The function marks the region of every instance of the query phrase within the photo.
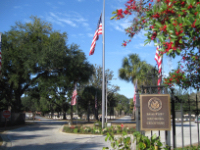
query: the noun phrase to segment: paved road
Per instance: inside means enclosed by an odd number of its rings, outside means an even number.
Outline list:
[[[94,135],[85,135],[69,134],[61,132],[61,128],[63,124],[66,124],[66,122],[41,118],[40,117],[41,121],[36,121],[35,120],[36,124],[20,128],[6,132],[2,138],[8,142],[5,142],[7,148],[1,146],[0,149],[7,150],[5,149],[14,150],[51,150],[101,150],[105,146],[111,147],[110,146],[109,142],[104,142],[105,136],[99,135],[100,136]],[[184,125],[184,144],[189,146],[190,142],[190,133],[189,124],[187,121]],[[177,147],[182,147],[182,140],[181,135],[182,135],[180,123],[176,123],[176,135]],[[197,124],[192,122],[192,140],[191,138],[192,143],[198,143],[197,134]],[[132,123],[130,116],[126,116],[122,118],[111,122],[116,123],[116,122],[121,123],[127,122],[128,123]],[[164,143],[164,132],[161,131],[161,138]],[[150,137],[150,131],[144,134]],[[153,134],[156,133],[158,136],[158,131],[154,131]],[[171,136],[172,138],[172,133]]]
[[[100,136],[94,135],[84,135],[70,134],[62,133],[60,130],[63,124],[67,123],[63,121],[58,121],[47,119],[40,118],[41,120],[42,121],[37,121],[36,120],[37,124],[20,128],[6,132],[6,134],[2,137],[7,141],[6,143],[6,147],[8,147],[3,149],[16,150],[68,150],[100,150],[105,146],[109,146],[110,144],[104,140],[106,136],[98,135]]]

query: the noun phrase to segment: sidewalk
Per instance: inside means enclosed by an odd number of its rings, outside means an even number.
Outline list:
[[[189,146],[190,144],[190,129],[189,122],[185,122],[183,125],[183,134],[184,142],[184,146]],[[197,127],[197,123],[191,122],[191,143],[193,144],[198,143],[198,136]],[[182,147],[182,136],[181,123],[176,123],[176,147]],[[165,131],[160,131],[161,141],[161,142],[165,143]],[[172,127],[171,130],[170,134],[171,138],[171,146],[173,146],[173,140]],[[151,136],[151,132],[149,131],[145,133],[145,137],[146,136],[150,137]],[[158,137],[158,131],[153,131],[153,134],[156,134]],[[200,129],[200,124],[199,127]]]

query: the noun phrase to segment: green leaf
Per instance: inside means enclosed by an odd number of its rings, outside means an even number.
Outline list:
[[[186,0],[187,4],[190,5],[190,0]]]
[[[171,49],[170,48],[169,53],[172,53],[173,51],[173,49]]]
[[[144,41],[144,43],[145,41],[144,46],[151,42],[151,39],[148,39]]]
[[[153,140],[157,138],[157,135],[155,133],[152,137]]]
[[[170,37],[175,38],[177,38],[177,36],[172,34],[171,33]]]
[[[174,33],[174,30],[170,30],[167,32],[171,33]]]
[[[184,35],[186,34],[182,33],[178,36],[186,36]]]
[[[109,19],[112,20],[117,17],[115,16],[114,16]]]
[[[156,26],[158,26],[159,28],[163,25],[159,22],[155,22]]]
[[[116,14],[117,13],[117,9],[116,11],[113,11],[112,14]]]

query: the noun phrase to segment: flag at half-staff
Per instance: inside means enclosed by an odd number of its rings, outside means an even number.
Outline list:
[[[162,48],[158,45],[156,50],[155,59],[157,63],[158,67],[158,78],[157,85],[160,86],[162,81],[162,56],[160,56],[160,52],[159,49]]]
[[[100,34],[102,34],[102,15],[101,15],[97,25],[97,28],[94,35],[91,46],[90,50],[89,55],[93,55],[93,54],[95,50],[96,41],[98,40]]]
[[[76,105],[77,101],[77,93],[76,84],[73,92],[71,101],[71,105]]]

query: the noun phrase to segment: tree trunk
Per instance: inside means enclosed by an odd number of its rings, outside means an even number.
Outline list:
[[[87,119],[89,123],[90,121],[90,117],[89,119],[90,115],[90,109],[88,105],[88,110]]]
[[[15,93],[15,104],[14,108],[15,112],[21,112],[22,105],[21,104],[21,96],[19,90],[16,90]],[[12,108],[12,110],[13,110],[13,109]]]
[[[53,109],[51,109],[51,119],[53,119],[54,113]]]
[[[66,113],[67,112],[63,111],[63,120],[66,120]]]
[[[111,119],[111,114],[112,108],[110,108],[110,121]]]

